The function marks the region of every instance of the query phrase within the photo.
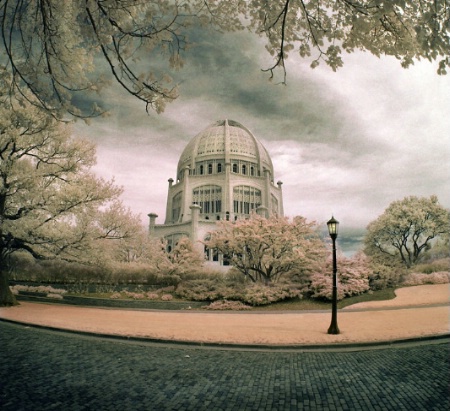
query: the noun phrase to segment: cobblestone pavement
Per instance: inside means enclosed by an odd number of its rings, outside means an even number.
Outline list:
[[[354,352],[302,352],[227,350],[121,341],[57,332],[0,321],[0,407],[2,411],[37,410],[213,410],[413,410],[440,411],[450,409],[449,392],[449,347],[447,343],[409,346]]]

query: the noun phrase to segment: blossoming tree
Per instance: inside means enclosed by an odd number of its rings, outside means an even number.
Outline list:
[[[255,215],[248,220],[228,221],[219,221],[217,231],[211,232],[209,240],[205,242],[207,247],[216,249],[230,258],[230,263],[243,274],[254,282],[261,281],[265,283],[276,282],[282,276],[288,274],[295,274],[306,277],[323,261],[325,246],[315,231],[315,223],[308,223],[305,218],[298,216],[289,222],[289,218],[273,216],[268,219]]]
[[[449,211],[440,205],[436,195],[429,198],[410,196],[398,201],[392,202],[382,215],[368,225],[365,240],[365,253],[378,260],[389,259],[400,261],[409,268],[418,262],[427,251],[433,247],[433,241],[440,238],[448,241],[450,230],[450,224]]]

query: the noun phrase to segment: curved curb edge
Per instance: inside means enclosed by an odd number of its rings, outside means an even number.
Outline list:
[[[307,352],[344,352],[399,348],[404,348],[408,346],[450,343],[450,333],[415,337],[382,341],[364,342],[325,344],[300,344],[296,345],[260,344],[222,343],[192,341],[174,340],[132,336],[114,334],[98,333],[86,331],[67,329],[36,324],[13,320],[0,318],[0,323],[3,322],[51,331],[60,333],[73,334],[88,337],[107,339],[120,342],[138,343],[169,346],[176,347],[183,347],[194,349],[207,349],[230,350],[252,351]]]

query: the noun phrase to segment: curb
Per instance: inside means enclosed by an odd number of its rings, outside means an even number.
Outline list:
[[[183,348],[182,347],[198,349],[237,350],[243,351],[302,352],[347,352],[399,348],[405,348],[405,346],[411,346],[450,343],[450,333],[443,334],[382,341],[368,342],[325,344],[283,345],[218,343],[207,343],[195,341],[169,340],[146,337],[139,337],[99,333],[59,328],[0,318],[0,323],[2,322],[56,332],[66,334],[72,334],[94,338],[99,338],[122,342],[153,344]]]

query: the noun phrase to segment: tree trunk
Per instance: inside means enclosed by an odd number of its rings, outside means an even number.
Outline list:
[[[16,299],[14,295],[11,291],[9,287],[9,274],[7,269],[0,267],[0,306],[13,306],[19,304]]]

